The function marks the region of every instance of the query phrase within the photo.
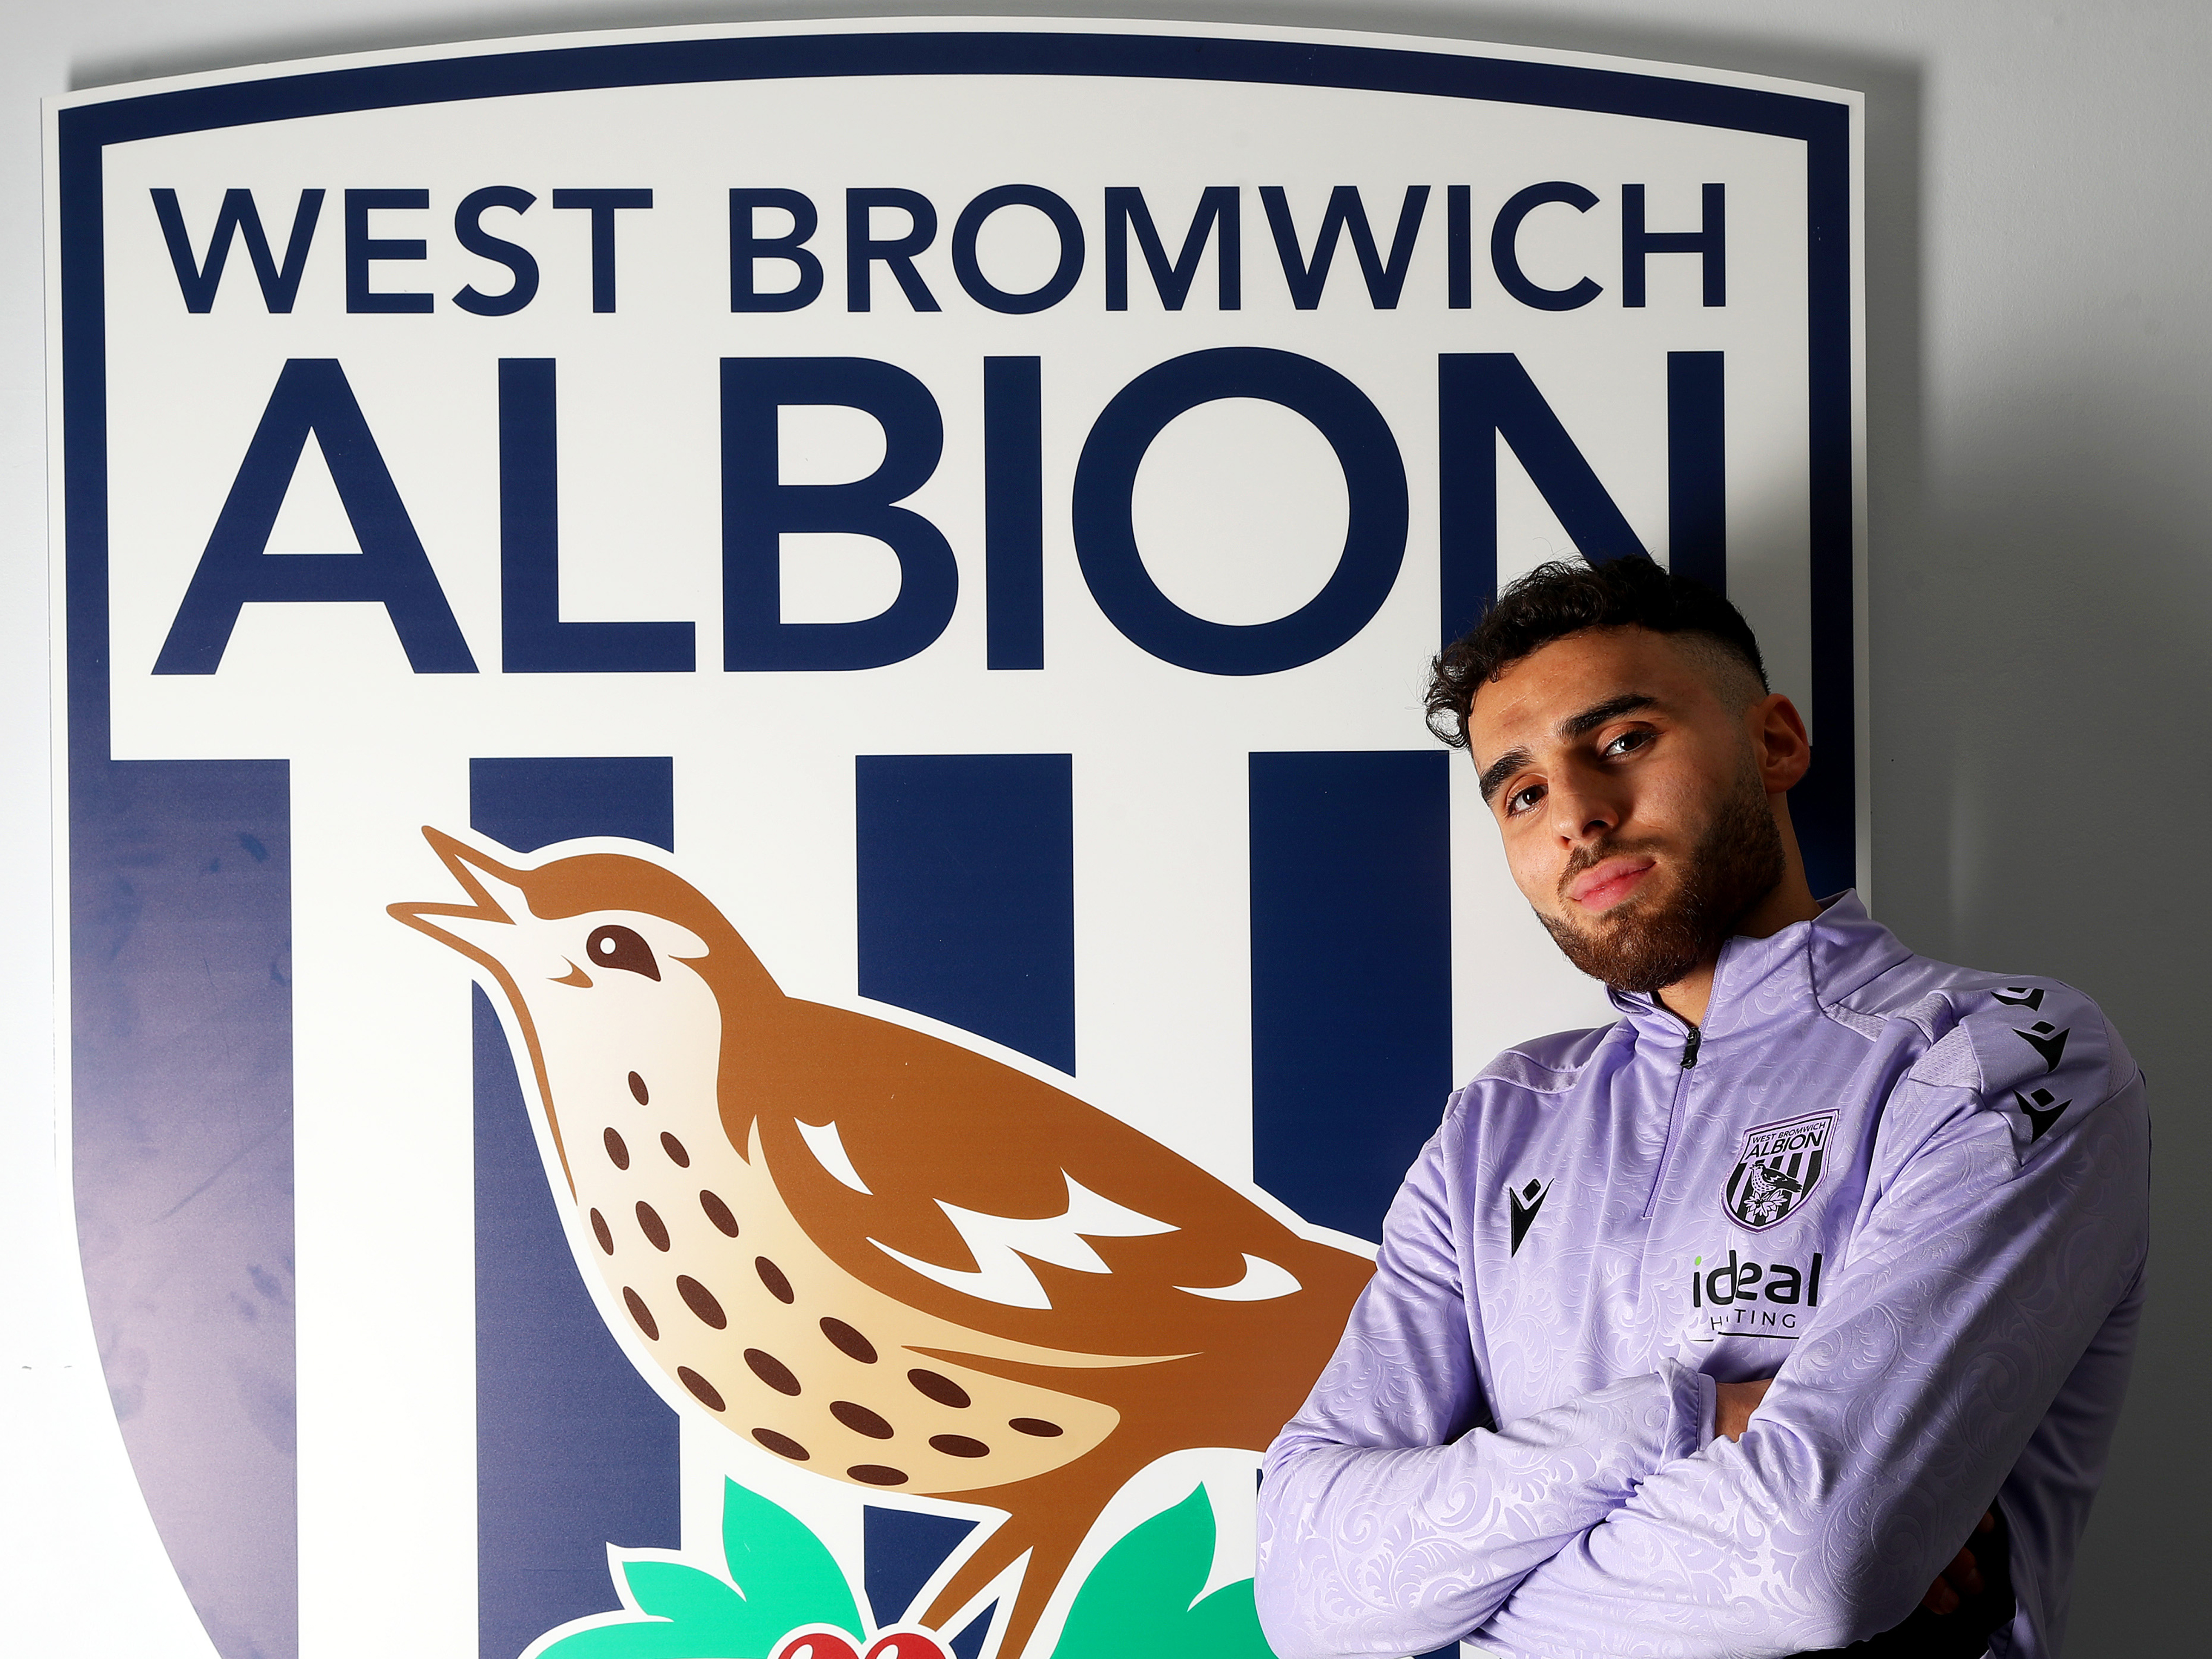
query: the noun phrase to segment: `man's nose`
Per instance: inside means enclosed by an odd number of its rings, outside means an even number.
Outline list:
[[[1620,806],[1609,792],[1594,786],[1594,781],[1571,777],[1555,781],[1547,804],[1550,808],[1553,831],[1565,844],[1575,845],[1596,841],[1619,829],[1621,818]]]

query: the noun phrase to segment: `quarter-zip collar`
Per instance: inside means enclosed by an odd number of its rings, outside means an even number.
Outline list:
[[[1637,1044],[1662,1054],[1680,1050],[1683,1063],[1710,1057],[1714,1043],[1741,1042],[1839,1002],[1911,954],[1885,928],[1870,920],[1854,892],[1848,890],[1824,901],[1819,916],[1786,927],[1763,939],[1734,936],[1723,945],[1704,1023],[1693,1029],[1653,996],[1608,988],[1608,998],[1633,1029]]]

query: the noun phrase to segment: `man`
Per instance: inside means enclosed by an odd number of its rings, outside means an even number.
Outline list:
[[[1804,726],[1786,698],[1768,692],[1753,635],[1726,600],[1644,560],[1543,567],[1516,584],[1434,665],[1431,724],[1470,752],[1518,886],[1571,960],[1608,985],[1620,1021],[1509,1048],[1455,1097],[1389,1212],[1375,1277],[1310,1399],[1268,1454],[1261,1499],[1259,1611],[1279,1656],[1425,1654],[1461,1639],[1503,1655],[1791,1656],[1876,1638],[1869,1652],[2043,1659],[2059,1649],[2071,1565],[2123,1394],[2142,1294],[2147,1233],[2148,1133],[2142,1076],[2092,1003],[2055,981],[1977,974],[1913,956],[1847,895],[1816,902],[1804,877],[1785,798],[1811,761]]]

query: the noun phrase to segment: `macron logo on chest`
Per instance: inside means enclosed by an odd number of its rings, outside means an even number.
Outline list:
[[[1509,1185],[1506,1188],[1510,1213],[1510,1255],[1516,1255],[1548,1195],[1548,1183],[1532,1177],[1518,1190]]]

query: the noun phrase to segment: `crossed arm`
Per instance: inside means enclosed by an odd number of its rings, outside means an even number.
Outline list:
[[[1974,1532],[1939,1571],[1918,1605],[1941,1617],[1956,1611],[1964,1598],[1979,1595],[1984,1587],[1975,1540],[1996,1529],[1995,1514],[1986,1510],[1975,1525]],[[1717,1384],[1715,1419],[1716,1438],[1740,1440],[1753,1413],[1772,1383],[1771,1378],[1749,1382]]]
[[[2137,1267],[2140,1252],[2112,1248],[2111,1218],[2140,1212],[2142,1121],[2138,1080],[2080,1122],[2061,1156],[2022,1161],[2004,1119],[1962,1090],[1933,1091],[1918,1104],[1931,1127],[1895,1169],[1883,1171],[1828,1303],[1771,1384],[1719,1387],[1674,1363],[1491,1430],[1486,1426],[1439,1181],[1410,1180],[1387,1230],[1376,1277],[1313,1397],[1271,1451],[1261,1498],[1259,1608],[1270,1641],[1283,1659],[1425,1651],[1468,1636],[1506,1649],[1538,1652],[1783,1655],[1841,1646],[1894,1625],[1939,1581]]]

